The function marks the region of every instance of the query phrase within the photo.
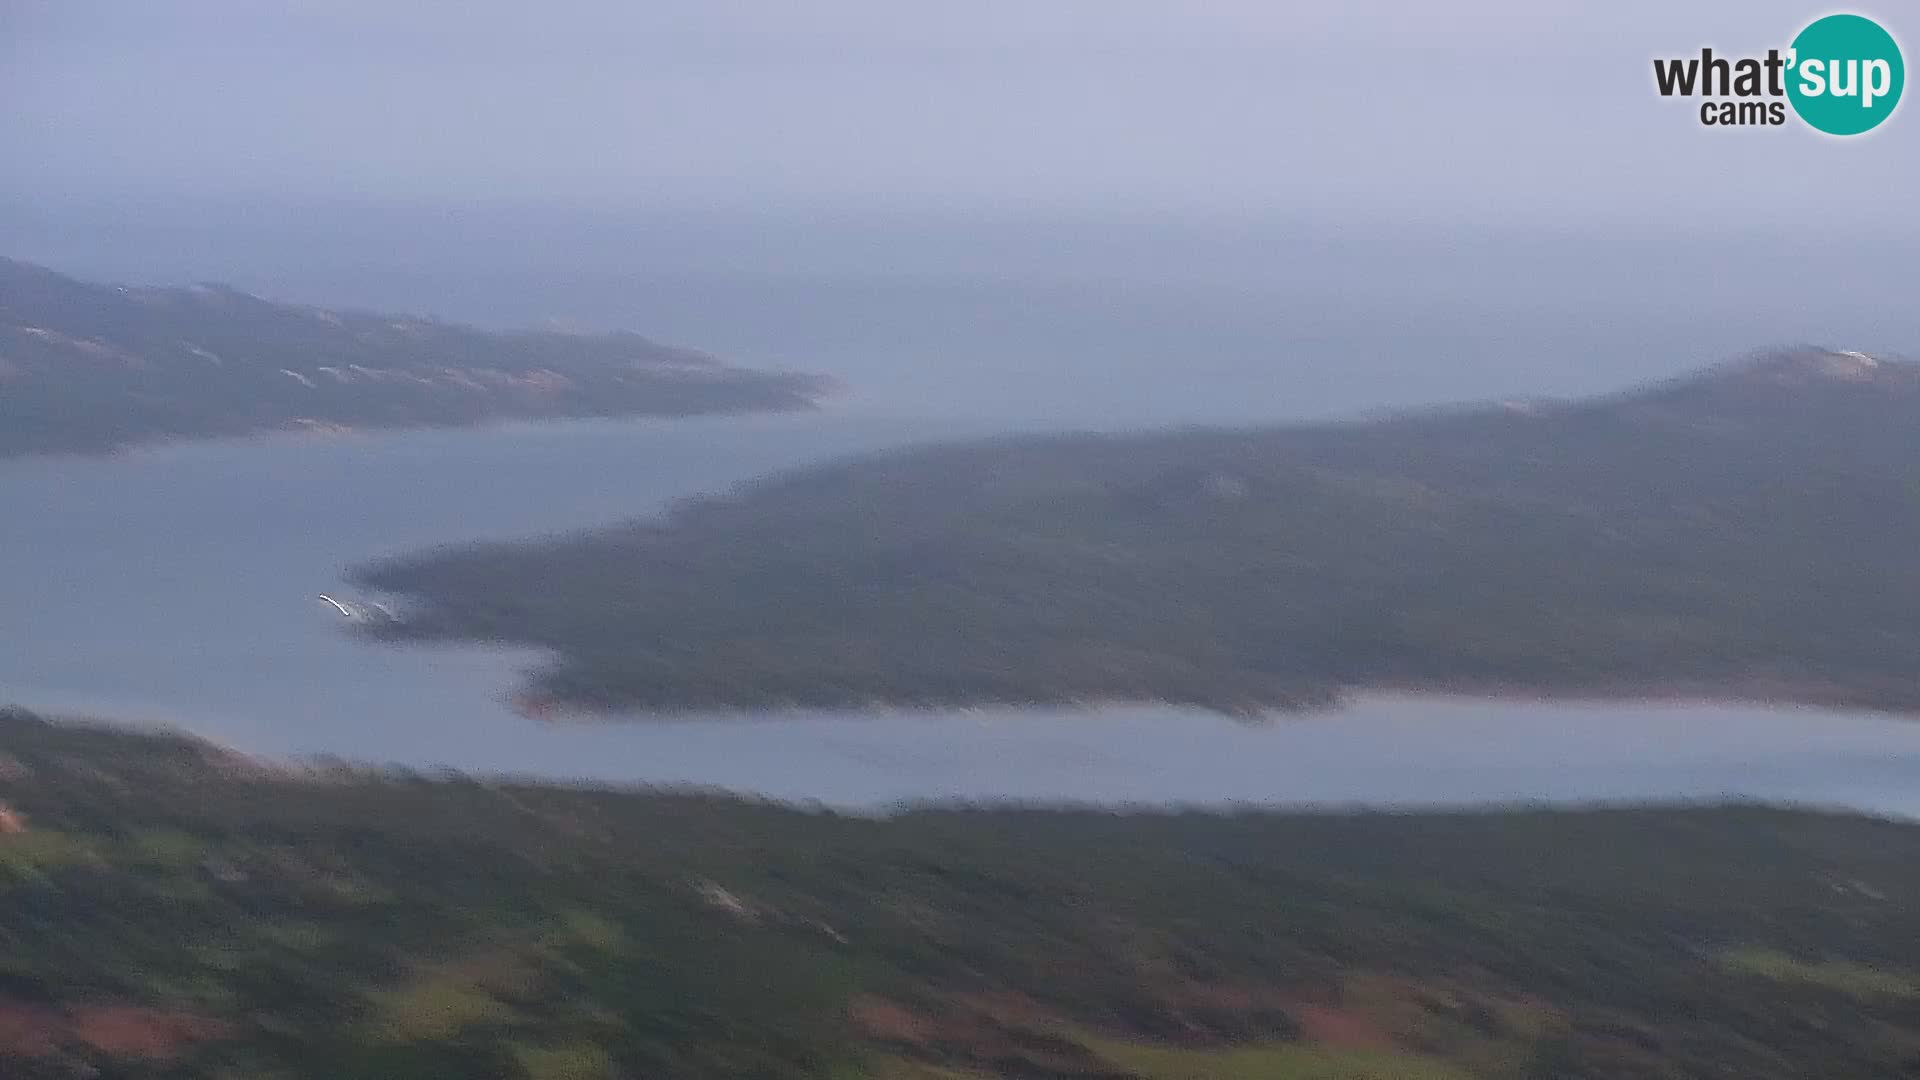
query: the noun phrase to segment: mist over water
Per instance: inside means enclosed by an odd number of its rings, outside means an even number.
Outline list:
[[[1811,231],[1783,223],[1563,227],[1426,221],[963,214],[434,209],[394,206],[166,203],[108,206],[40,201],[0,210],[0,250],[101,279],[165,284],[217,279],[276,299],[427,314],[499,328],[538,325],[631,330],[747,364],[823,371],[845,379],[847,410],[1055,428],[1290,420],[1461,400],[1598,392],[1669,375],[1766,345],[1809,342],[1898,354],[1920,348],[1920,315],[1901,293],[1916,242],[1897,229]]]

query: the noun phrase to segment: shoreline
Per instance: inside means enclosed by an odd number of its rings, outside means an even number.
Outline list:
[[[1751,707],[1782,711],[1792,710],[1851,713],[1920,720],[1920,700],[1908,705],[1873,704],[1834,684],[1753,682],[1748,684],[1721,684],[1678,681],[1651,681],[1559,690],[1493,684],[1481,687],[1445,683],[1422,686],[1390,684],[1341,690],[1341,700],[1435,700],[1509,705],[1532,704],[1566,707],[1642,704],[1672,707]]]
[[[148,454],[204,447],[342,442],[412,434],[529,431],[601,423],[667,422],[672,423],[764,417],[809,416],[834,412],[843,391],[835,387],[815,398],[782,405],[743,405],[684,412],[638,411],[609,414],[588,413],[542,416],[503,413],[469,422],[443,423],[355,424],[312,418],[297,419],[283,424],[240,430],[220,430],[191,434],[166,434],[87,446],[55,446],[0,451],[0,465],[36,461],[126,461]]]
[[[397,731],[291,727],[260,715],[238,725],[175,706],[142,710],[109,703],[16,699],[32,715],[190,740],[242,772],[290,773],[320,782],[361,773],[429,780],[440,778],[718,795],[871,816],[919,806],[1013,805],[1155,810],[1476,810],[1626,804],[1755,803],[1833,808],[1879,817],[1920,818],[1920,727],[1876,713],[1692,705],[1502,704],[1455,695],[1385,694],[1350,697],[1344,711],[1295,714],[1255,726],[1204,713],[1135,706],[1099,713],[1084,709],[759,715],[727,723],[685,718],[647,723],[531,723],[502,710]]]
[[[287,784],[316,788],[371,784],[474,784],[497,789],[526,788],[647,798],[715,800],[808,813],[881,820],[922,813],[987,812],[1163,818],[1196,814],[1226,817],[1248,814],[1306,818],[1434,816],[1446,817],[1654,812],[1708,812],[1745,808],[1920,825],[1920,810],[1908,812],[1845,803],[1737,794],[1589,797],[1559,800],[1532,798],[1446,799],[1404,802],[1357,799],[1344,801],[1296,800],[1113,799],[1023,796],[929,796],[869,805],[838,804],[815,799],[799,799],[696,781],[614,780],[497,769],[424,768],[399,762],[321,754],[265,754],[250,752],[183,726],[144,723],[86,714],[52,712],[0,702],[0,766],[5,766],[4,738],[10,725],[37,725],[84,736],[151,741],[193,754],[192,766],[208,769],[230,781]]]
[[[1920,701],[1910,705],[1876,704],[1841,686],[1754,682],[1742,686],[1678,681],[1652,681],[1556,690],[1504,684],[1379,684],[1338,688],[1323,702],[1250,706],[1244,709],[1157,698],[1098,698],[1071,700],[981,701],[932,704],[880,701],[857,705],[813,706],[790,704],[646,709],[584,705],[521,690],[501,695],[511,710],[525,719],[560,727],[660,723],[739,723],[764,718],[840,717],[883,718],[1028,711],[1090,715],[1104,710],[1156,708],[1209,715],[1255,726],[1303,718],[1332,718],[1363,702],[1432,701],[1463,705],[1539,705],[1551,707],[1600,707],[1637,704],[1667,707],[1738,707],[1869,715],[1920,720]],[[482,641],[433,638],[424,643],[480,646]],[[498,647],[538,648],[496,641]],[[420,644],[403,638],[382,644]]]

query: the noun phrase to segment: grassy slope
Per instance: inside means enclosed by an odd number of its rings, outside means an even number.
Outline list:
[[[500,784],[362,771],[280,773],[189,743],[60,726],[0,717],[4,799],[26,831],[0,834],[0,1073],[12,1077],[862,1077],[1357,1078],[1894,1077],[1920,1060],[1920,828],[1852,817],[1739,808],[1418,815],[1108,815],[1088,812],[927,810],[876,822],[716,798]]]

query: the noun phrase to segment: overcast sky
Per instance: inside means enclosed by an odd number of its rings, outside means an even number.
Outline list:
[[[126,0],[0,0],[0,141],[14,198],[196,197],[622,208],[815,206],[1106,211],[1500,220],[1805,220],[1813,224],[1912,218],[1909,188],[1920,171],[1920,106],[1910,102],[1880,133],[1847,142],[1801,129],[1703,129],[1690,105],[1653,94],[1649,59],[1699,49],[1764,52],[1823,10],[1803,2],[1389,2],[1297,5],[1269,0],[969,0],[963,3],[904,0],[394,3],[389,0]]]

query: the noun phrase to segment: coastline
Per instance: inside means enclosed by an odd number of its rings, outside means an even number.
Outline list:
[[[1160,698],[1079,698],[1068,700],[979,700],[932,704],[885,700],[856,705],[811,706],[794,703],[706,707],[630,708],[586,704],[521,688],[503,696],[514,712],[530,720],[559,725],[580,725],[669,722],[735,722],[772,714],[795,715],[925,716],[1025,710],[1090,714],[1117,709],[1157,708],[1202,713],[1250,724],[1275,723],[1302,717],[1331,717],[1363,702],[1424,701],[1462,704],[1570,706],[1650,705],[1678,707],[1750,707],[1784,711],[1859,713],[1920,720],[1920,703],[1896,704],[1835,684],[1756,680],[1745,682],[1654,680],[1548,688],[1506,683],[1473,684],[1456,681],[1421,684],[1384,683],[1342,687],[1308,701],[1270,702],[1239,708]],[[465,647],[537,648],[526,644],[436,638],[414,639],[379,639],[386,645],[455,645]]]
[[[836,383],[816,397],[775,405],[739,405],[680,412],[639,410],[614,413],[585,412],[543,416],[503,413],[465,422],[413,422],[390,424],[352,424],[302,417],[285,423],[238,430],[217,430],[188,434],[165,434],[94,445],[11,449],[0,448],[0,465],[40,460],[101,461],[130,460],[146,454],[205,447],[284,443],[291,444],[356,440],[410,434],[474,432],[506,433],[602,423],[675,422],[811,415],[829,412],[843,391]]]

